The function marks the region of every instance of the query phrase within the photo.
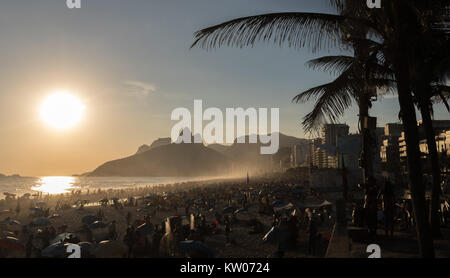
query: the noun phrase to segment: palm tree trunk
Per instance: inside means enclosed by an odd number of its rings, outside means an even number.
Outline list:
[[[364,126],[365,119],[369,116],[369,100],[364,96],[359,99],[359,118],[361,133],[361,139],[363,166],[363,176],[364,180],[373,175],[372,166],[371,145],[370,130]]]
[[[434,251],[433,240],[431,234],[430,226],[425,213],[426,209],[425,192],[422,176],[422,170],[420,158],[419,141],[417,122],[413,100],[410,91],[408,73],[409,72],[407,60],[405,56],[399,53],[399,57],[395,66],[395,70],[399,97],[398,96],[401,112],[401,116],[404,128],[406,145],[408,170],[409,185],[411,193],[414,214],[415,218],[417,235],[419,246],[419,250],[422,257],[427,258],[434,258]]]
[[[419,105],[425,131],[428,149],[429,158],[431,162],[433,181],[431,204],[430,215],[430,219],[432,231],[433,236],[437,237],[441,235],[440,228],[440,220],[439,216],[440,202],[441,187],[440,186],[441,181],[439,161],[434,131],[431,117],[431,113],[428,99],[423,98],[419,100]],[[427,88],[430,90],[432,88]]]
[[[368,94],[368,87],[365,83],[361,88],[361,92],[359,92],[358,104],[359,108],[359,120],[361,139],[361,147],[362,153],[361,157],[363,161],[363,178],[365,182],[369,176],[373,176],[373,159],[371,150],[372,144],[371,133],[369,128],[365,126],[365,121],[369,116],[369,112],[370,100]],[[354,46],[355,59],[357,60],[360,65],[360,74],[362,80],[366,80],[366,72],[364,64],[367,59],[368,55],[368,50],[359,46]],[[354,29],[350,32],[352,36],[365,36],[367,30],[361,29]]]

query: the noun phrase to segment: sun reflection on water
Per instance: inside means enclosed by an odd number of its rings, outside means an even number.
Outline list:
[[[75,179],[74,177],[62,176],[49,176],[47,177],[43,177],[38,181],[38,185],[31,188],[32,190],[39,191],[44,193],[53,194],[59,194],[66,193],[70,192],[70,190],[77,188],[74,184],[75,183]]]

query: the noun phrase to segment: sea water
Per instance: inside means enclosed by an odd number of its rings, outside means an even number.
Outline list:
[[[26,193],[41,192],[45,194],[56,194],[67,193],[73,190],[101,189],[107,189],[111,188],[115,189],[131,187],[152,186],[163,184],[167,184],[191,181],[196,181],[208,179],[209,178],[195,177],[83,177],[61,176],[49,176],[45,177],[14,177],[0,178],[0,199],[4,198],[3,192],[6,192],[16,194],[20,196]]]

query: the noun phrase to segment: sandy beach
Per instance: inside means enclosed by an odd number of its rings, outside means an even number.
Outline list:
[[[128,223],[135,228],[147,222],[161,226],[166,217],[175,216],[185,219],[183,223],[189,225],[190,214],[195,215],[196,226],[200,225],[201,216],[205,216],[205,224],[209,227],[214,227],[214,232],[202,236],[203,244],[213,251],[215,257],[234,258],[262,258],[273,257],[279,247],[275,242],[265,243],[262,238],[271,228],[274,221],[273,213],[261,212],[261,204],[265,202],[281,218],[289,217],[293,212],[299,224],[299,229],[296,248],[287,248],[283,257],[323,257],[325,252],[334,221],[332,213],[328,212],[326,217],[320,215],[318,206],[312,216],[321,219],[318,229],[321,238],[317,243],[314,255],[308,253],[308,245],[309,235],[306,222],[308,215],[303,204],[319,204],[325,200],[332,201],[333,196],[317,192],[304,188],[297,192],[302,181],[284,177],[273,177],[269,178],[254,178],[247,184],[246,179],[213,180],[147,187],[101,190],[101,189],[77,191],[64,194],[50,195],[38,194],[19,196],[12,196],[0,201],[0,219],[3,220],[0,226],[3,240],[9,237],[16,238],[19,247],[14,250],[2,249],[2,257],[26,257],[25,251],[30,234],[34,234],[32,257],[39,257],[45,246],[37,239],[44,230],[53,227],[57,232],[62,231],[76,234],[80,242],[88,241],[83,231],[83,217],[101,215],[101,222],[107,224],[102,228],[91,229],[93,236],[91,240],[92,249],[89,256],[96,257],[95,251],[101,241],[110,239],[108,233],[111,223],[115,221],[117,235],[115,242],[122,247],[123,251],[110,257],[126,257],[126,245],[123,240],[127,234]],[[225,232],[226,225],[224,219],[227,215],[233,216],[231,225],[230,240],[228,243]],[[175,250],[173,253],[158,256],[184,257],[189,255]],[[33,221],[40,217],[48,218],[48,223],[33,225]],[[155,254],[135,255],[135,257],[151,257]],[[243,207],[247,209],[242,212],[235,212]],[[253,225],[258,222],[258,229]],[[153,234],[148,234],[149,240]],[[101,200],[106,201],[102,206]]]

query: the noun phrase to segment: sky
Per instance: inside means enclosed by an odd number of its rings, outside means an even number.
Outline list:
[[[299,92],[332,80],[333,76],[309,69],[305,64],[308,60],[325,55],[334,55],[338,52],[311,53],[308,49],[297,50],[266,44],[258,44],[252,48],[223,48],[211,51],[196,48],[191,49],[194,31],[239,17],[265,13],[295,11],[312,12],[334,12],[326,0],[121,0],[81,0],[81,9],[68,9],[65,0],[2,0],[0,4],[0,157],[0,173],[32,176],[69,175],[90,171],[106,161],[132,155],[141,144],[149,144],[157,138],[168,137],[175,122],[169,118],[176,107],[185,107],[192,111],[194,99],[202,99],[204,107],[233,108],[263,107],[280,109],[280,131],[289,135],[306,138],[311,137],[302,130],[301,120],[312,108],[313,103],[295,104],[290,101]],[[83,119],[74,127],[63,131],[53,129],[40,118],[41,103],[49,95],[59,90],[68,90],[83,102],[86,107]],[[371,114],[378,117],[378,127],[390,122],[398,122],[398,100],[390,95],[375,102]],[[340,121],[349,124],[353,133],[357,131],[357,109],[353,106]],[[442,105],[436,107],[435,119],[448,119],[448,114]]]

